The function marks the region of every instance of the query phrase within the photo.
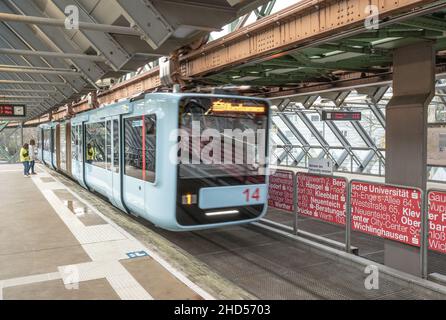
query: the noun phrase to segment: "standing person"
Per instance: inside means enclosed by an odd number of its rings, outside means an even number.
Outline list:
[[[30,156],[29,168],[31,172],[32,175],[36,175],[35,170],[35,162],[37,151],[36,147],[35,146],[36,144],[34,139],[31,139],[29,145],[29,158]]]
[[[88,143],[87,146],[87,152],[86,159],[86,163],[91,164],[92,164],[95,159],[96,155],[96,152],[94,147],[93,147],[92,143]]]
[[[29,168],[30,170],[29,163],[30,159],[29,152],[29,146],[26,142],[21,149],[20,152],[20,162],[22,162],[24,167],[24,177],[29,177]]]

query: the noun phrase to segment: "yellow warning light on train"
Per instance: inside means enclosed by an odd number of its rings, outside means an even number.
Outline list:
[[[242,103],[235,104],[230,102],[220,101],[214,101],[212,107],[212,111],[215,112],[238,112],[259,113],[263,113],[267,112],[265,106],[251,105],[245,105]]]
[[[182,204],[185,205],[192,205],[197,203],[197,195],[193,194],[187,194],[182,196]]]

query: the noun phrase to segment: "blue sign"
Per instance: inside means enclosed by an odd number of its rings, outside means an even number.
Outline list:
[[[131,252],[127,253],[127,256],[131,259],[142,257],[145,257],[150,255],[147,252],[143,251],[137,251],[135,252]]]

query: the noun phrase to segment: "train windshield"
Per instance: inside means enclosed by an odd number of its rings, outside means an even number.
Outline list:
[[[268,105],[263,101],[235,98],[194,98],[189,97],[181,100],[180,109],[179,158],[180,162],[179,169],[179,177],[183,179],[189,179],[209,177],[234,177],[261,176],[265,175],[267,149],[268,123]]]

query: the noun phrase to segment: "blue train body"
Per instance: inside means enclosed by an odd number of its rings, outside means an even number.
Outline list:
[[[225,170],[223,177],[216,173],[203,164],[199,165],[199,171],[192,165],[184,168],[179,165],[172,150],[178,150],[178,139],[172,133],[177,132],[183,123],[198,115],[202,122],[229,120],[248,123],[268,130],[270,123],[269,103],[265,100],[242,97],[188,94],[154,93],[79,114],[66,122],[42,124],[39,128],[38,148],[41,161],[53,169],[59,170],[70,176],[83,186],[104,196],[115,206],[126,212],[143,218],[162,228],[175,231],[197,230],[252,222],[261,218],[266,213],[268,184],[267,163],[263,165],[261,174],[228,174]],[[261,116],[254,114],[247,118],[223,118],[226,106],[232,116],[238,109],[248,111],[252,108],[266,108]],[[212,116],[208,114],[217,107],[224,111]],[[230,168],[238,172],[239,168],[235,165]],[[196,111],[197,106],[208,111]],[[267,145],[268,132],[266,132],[265,145]],[[267,147],[264,152],[267,160]],[[213,103],[215,107],[208,107]]]

